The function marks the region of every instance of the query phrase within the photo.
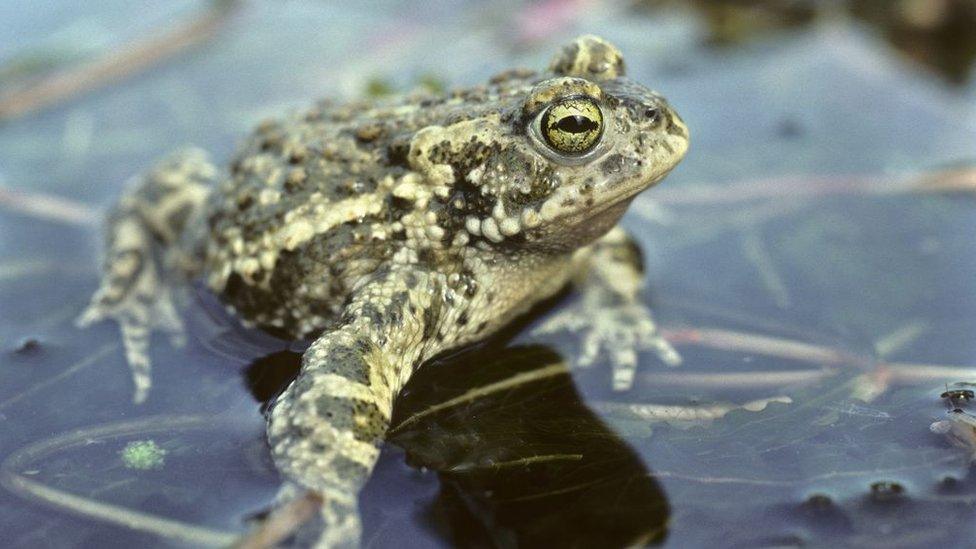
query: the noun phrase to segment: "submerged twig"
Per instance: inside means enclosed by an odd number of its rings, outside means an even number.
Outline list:
[[[0,402],[0,410],[31,395],[43,389],[61,381],[97,363],[114,351],[119,347],[119,343],[113,342],[104,345],[91,354],[53,376],[45,379],[18,393]]]
[[[637,419],[647,422],[703,423],[723,418],[734,410],[742,410],[752,412],[764,411],[770,403],[792,404],[793,400],[787,396],[776,396],[747,402],[743,404],[719,403],[700,405],[671,405],[599,401],[590,403],[592,407],[601,412]]]
[[[921,469],[930,469],[937,465],[954,464],[960,461],[959,455],[952,454],[927,462],[897,467],[843,471],[836,471],[805,477],[782,479],[771,479],[740,477],[714,477],[688,474],[675,471],[653,471],[652,476],[659,479],[668,478],[684,480],[706,484],[741,484],[755,486],[786,487],[800,485],[811,485],[817,482],[864,477],[876,478]]]
[[[260,549],[276,547],[287,538],[294,534],[297,529],[313,517],[322,504],[322,498],[316,493],[309,491],[302,497],[298,498],[275,510],[254,530],[237,541],[232,545],[233,549]]]
[[[558,363],[546,365],[537,369],[516,374],[508,378],[479,387],[472,388],[463,394],[449,400],[441,402],[419,411],[411,415],[389,430],[391,434],[399,431],[422,418],[441,410],[451,408],[497,392],[510,389],[526,383],[547,379],[556,376],[568,374],[568,369],[565,363],[559,361]]]
[[[50,454],[73,447],[86,445],[103,438],[171,431],[175,429],[202,429],[213,428],[215,422],[211,416],[158,416],[76,430],[35,443],[14,452],[0,466],[0,483],[10,491],[29,500],[40,502],[74,513],[132,529],[154,534],[200,546],[227,547],[237,538],[234,533],[215,530],[161,517],[84,497],[45,485],[24,475],[20,472],[30,464]]]
[[[103,57],[82,65],[57,72],[37,82],[0,96],[0,119],[9,119],[51,106],[74,96],[93,90],[142,71],[191,47],[210,39],[239,4],[237,0],[215,0],[210,3],[210,8],[188,21],[183,21],[160,33],[124,46],[122,50],[110,53]]]
[[[51,195],[10,189],[0,186],[0,206],[10,210],[44,220],[70,224],[87,226],[95,224],[98,219],[97,211],[93,208],[84,204]]]
[[[7,261],[0,263],[0,282],[19,279],[28,276],[36,276],[46,274],[57,270],[59,266],[52,261],[37,259],[26,259]]]
[[[890,384],[906,384],[928,383],[963,378],[976,378],[976,368],[970,366],[895,362],[888,362],[825,346],[765,335],[718,329],[663,329],[662,334],[671,344],[697,346],[727,351],[751,353],[817,364],[823,368],[816,370],[767,371],[724,373],[649,372],[641,376],[645,381],[659,385],[742,387],[767,387],[815,382],[837,374],[840,366],[851,366],[864,372],[855,391],[863,400],[870,400],[885,391]]]
[[[744,255],[755,268],[763,285],[774,300],[777,306],[785,309],[790,305],[791,301],[788,287],[783,277],[779,272],[772,257],[756,230],[745,231],[742,240],[742,247]]]
[[[870,401],[884,393],[892,385],[912,385],[924,383],[932,383],[963,379],[976,379],[976,368],[946,365],[909,363],[892,363],[878,362],[873,370],[859,377],[854,388],[854,396],[864,401]]]
[[[133,529],[151,533],[201,546],[224,547],[234,539],[233,534],[221,532],[195,526],[183,522],[158,517],[145,513],[71,494],[39,483],[22,476],[13,476],[1,480],[13,491],[29,494],[32,498],[52,504],[62,509],[75,512],[96,519],[114,523]]]
[[[889,177],[847,176],[825,177],[803,176],[744,181],[721,185],[703,185],[663,188],[655,194],[655,200],[665,206],[723,205],[775,199],[815,198],[837,195],[866,194],[870,195],[965,192],[976,194],[976,166],[946,169],[918,175]]]
[[[466,463],[454,466],[448,470],[453,473],[464,472],[470,472],[480,470],[493,470],[497,471],[507,468],[518,468],[539,463],[564,462],[576,462],[584,460],[584,454],[545,454],[518,458],[506,461],[491,461],[484,463]]]
[[[976,168],[970,167],[960,168],[936,172],[922,176],[912,181],[909,190],[915,190],[921,192],[969,192],[976,193]]]
[[[691,328],[687,329],[662,329],[662,335],[671,343],[677,345],[692,345],[737,352],[749,352],[789,359],[826,365],[836,365],[853,362],[862,362],[862,360],[851,353],[829,347],[788,339],[759,334],[719,329],[702,328],[698,329]]]
[[[904,383],[928,382],[946,379],[976,379],[976,368],[972,367],[932,364],[892,362],[879,364],[879,367],[885,368],[892,381]]]
[[[916,319],[883,336],[875,341],[874,345],[876,352],[880,357],[885,358],[893,354],[899,350],[909,345],[925,334],[929,327],[926,322]]]
[[[668,386],[705,388],[712,387],[735,388],[770,388],[813,383],[822,381],[837,374],[837,370],[824,369],[812,370],[792,370],[787,372],[767,371],[756,371],[725,373],[686,373],[672,370],[661,372],[651,372],[645,373],[640,376],[642,380],[653,386]]]

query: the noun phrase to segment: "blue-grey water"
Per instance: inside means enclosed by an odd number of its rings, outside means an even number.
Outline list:
[[[97,284],[100,235],[97,219],[131,176],[173,148],[195,143],[223,160],[254,123],[325,96],[350,98],[387,89],[474,84],[512,65],[541,67],[560,44],[582,32],[601,34],[625,52],[630,75],[667,95],[692,130],[692,150],[667,181],[638,200],[624,221],[646,253],[648,302],[685,359],[680,369],[666,369],[645,353],[634,389],[614,394],[605,367],[553,376],[428,416],[395,433],[361,499],[366,547],[469,547],[648,543],[679,547],[836,546],[965,547],[976,533],[976,480],[969,465],[975,448],[929,428],[967,400],[946,401],[940,393],[976,380],[976,174],[976,84],[908,60],[868,21],[827,14],[805,27],[757,31],[742,43],[716,47],[704,15],[689,6],[648,8],[624,1],[352,2],[240,2],[213,38],[144,71],[0,124],[0,471],[0,529],[6,547],[216,546],[241,533],[270,505],[279,481],[264,443],[262,406],[295,367],[295,347],[236,325],[199,288],[183,313],[191,335],[182,349],[161,338],[154,344],[155,384],[148,403],[135,407],[115,327],[106,323],[81,331],[72,324]],[[0,95],[39,76],[103,56],[209,8],[208,2],[8,1],[0,4]],[[578,351],[576,338],[531,335],[549,309],[480,348],[432,363],[410,385],[396,412],[402,418],[486,384],[559,364]],[[161,468],[127,467],[123,450],[129,442],[150,440],[165,451]],[[968,173],[969,189],[937,193],[923,178]],[[728,404],[720,418],[689,420],[693,409]],[[573,306],[572,291],[552,306]],[[51,198],[67,201],[71,208],[51,208]]]

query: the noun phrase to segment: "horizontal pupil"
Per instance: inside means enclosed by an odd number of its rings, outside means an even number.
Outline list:
[[[596,130],[600,127],[595,120],[579,115],[572,115],[561,118],[554,126],[559,130],[571,133],[583,133]]]

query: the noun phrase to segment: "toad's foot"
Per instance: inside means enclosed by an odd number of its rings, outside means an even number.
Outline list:
[[[650,311],[642,301],[640,295],[643,284],[643,270],[640,248],[619,226],[591,245],[578,251],[574,257],[577,274],[575,282],[580,294],[579,304],[560,311],[533,332],[545,334],[563,331],[578,332],[582,338],[579,356],[574,362],[576,366],[588,367],[605,353],[613,369],[613,389],[626,390],[632,386],[638,362],[638,351],[653,350],[664,363],[671,366],[680,364],[681,358],[671,345],[659,333]]]
[[[620,391],[631,388],[638,363],[638,351],[653,350],[662,361],[669,366],[678,366],[681,362],[681,357],[668,341],[662,337],[647,307],[640,303],[623,303],[595,309],[584,307],[572,307],[557,314],[534,330],[533,334],[548,334],[563,331],[580,333],[582,337],[580,354],[574,362],[578,367],[588,367],[594,364],[601,355],[605,355],[611,364],[613,375],[613,389]]]
[[[151,333],[157,331],[168,332],[176,345],[182,344],[184,335],[182,323],[174,307],[171,290],[159,283],[159,275],[147,256],[148,251],[139,247],[114,251],[112,257],[108,258],[106,270],[101,286],[94,295],[88,308],[78,317],[76,324],[81,328],[108,318],[116,321],[120,327],[126,359],[130,368],[134,385],[133,401],[138,404],[144,402],[151,386],[151,362],[148,351]]]
[[[183,327],[173,303],[174,288],[196,269],[199,262],[198,255],[186,241],[185,230],[199,213],[217,172],[200,150],[187,150],[170,156],[158,164],[132,187],[113,209],[107,228],[107,243],[101,284],[87,309],[76,321],[82,327],[104,319],[113,319],[120,325],[126,357],[130,367],[135,387],[134,400],[138,404],[146,400],[151,384],[151,364],[148,351],[152,331],[169,332],[177,345],[183,342]]]

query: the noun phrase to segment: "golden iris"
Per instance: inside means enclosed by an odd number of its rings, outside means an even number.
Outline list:
[[[549,107],[542,117],[541,124],[541,132],[547,144],[555,150],[563,154],[578,155],[588,152],[596,145],[603,130],[603,118],[601,110],[592,99],[584,97],[566,99]]]

